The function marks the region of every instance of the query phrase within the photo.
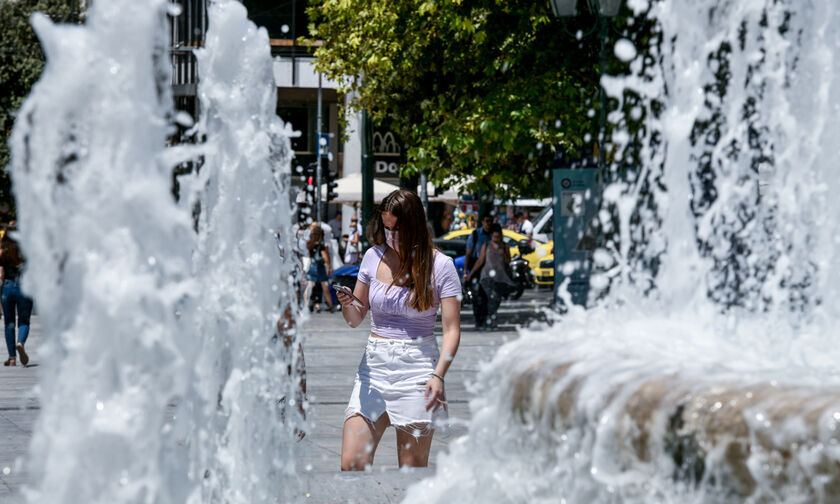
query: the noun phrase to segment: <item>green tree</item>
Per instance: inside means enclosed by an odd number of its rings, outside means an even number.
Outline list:
[[[39,11],[49,15],[54,21],[67,21],[71,19],[72,12],[71,0],[0,0],[0,79],[0,126],[2,126],[2,142],[0,142],[0,202],[7,203],[12,209],[14,204],[7,167],[10,159],[8,141],[15,119],[15,114],[39,77],[44,64],[44,56],[39,42],[30,24],[30,17],[33,12]]]
[[[476,184],[503,194],[550,195],[549,172],[557,148],[576,153],[591,149],[598,130],[599,77],[598,66],[599,41],[596,36],[581,36],[595,25],[595,19],[585,16],[562,20],[553,17],[548,1],[516,0],[319,0],[309,8],[311,38],[325,41],[315,52],[318,68],[332,79],[342,80],[344,90],[357,96],[350,106],[368,109],[375,123],[388,125],[405,141],[408,150],[404,174],[424,172],[438,184],[474,177]]]

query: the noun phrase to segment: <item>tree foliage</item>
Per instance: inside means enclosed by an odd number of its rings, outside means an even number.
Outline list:
[[[368,110],[375,123],[392,128],[407,145],[406,175],[423,171],[437,184],[470,179],[487,189],[510,194],[545,195],[550,194],[550,173],[556,149],[576,151],[595,139],[598,130],[599,74],[599,42],[597,36],[581,36],[597,23],[592,16],[561,20],[552,15],[548,1],[509,0],[320,0],[309,7],[311,37],[325,42],[315,52],[318,69],[343,84],[345,92],[352,92],[351,106]]]
[[[10,182],[7,170],[10,158],[8,139],[14,123],[15,114],[32,87],[39,77],[44,64],[44,55],[30,22],[30,17],[33,12],[39,11],[49,15],[54,21],[68,21],[71,16],[71,6],[68,0],[0,0],[0,78],[0,126],[2,126],[2,142],[0,142],[0,201],[13,205]]]

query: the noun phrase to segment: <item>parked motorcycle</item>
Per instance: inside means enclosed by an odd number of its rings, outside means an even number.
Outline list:
[[[522,295],[525,289],[534,287],[534,282],[528,261],[519,256],[514,256],[510,262],[510,266],[511,278],[516,285],[515,290],[508,295],[506,299],[514,300],[519,299]]]

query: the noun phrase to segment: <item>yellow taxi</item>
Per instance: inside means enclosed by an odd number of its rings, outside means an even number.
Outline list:
[[[537,266],[533,270],[535,283],[538,285],[554,285],[554,274],[555,272],[553,250],[553,241],[551,241],[541,246],[543,252],[542,257],[537,262]]]
[[[510,247],[511,255],[520,255],[519,245],[522,240],[532,242],[533,250],[522,256],[528,263],[533,274],[541,263],[548,259],[553,259],[550,252],[553,251],[553,242],[545,243],[536,240],[530,239],[525,235],[508,229],[503,229],[503,241]],[[474,229],[463,229],[449,232],[440,239],[444,240],[467,240]],[[553,268],[551,278],[547,284],[553,284]],[[546,283],[541,284],[546,285]]]

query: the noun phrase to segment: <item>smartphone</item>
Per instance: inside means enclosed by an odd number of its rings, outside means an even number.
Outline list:
[[[364,304],[355,296],[350,288],[346,286],[335,283],[332,284],[333,289],[337,292],[341,292],[351,297],[352,299],[351,304],[360,308],[364,308]]]

